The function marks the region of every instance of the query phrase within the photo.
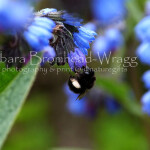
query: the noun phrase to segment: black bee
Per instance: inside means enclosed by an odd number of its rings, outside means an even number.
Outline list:
[[[72,35],[70,32],[62,23],[58,22],[57,22],[56,26],[53,30],[53,39],[50,40],[50,45],[55,49],[56,55],[55,62],[57,62],[57,65],[65,65],[68,52],[69,53],[71,52],[69,51],[74,51],[75,46]]]
[[[80,70],[76,71],[75,76],[70,76],[68,83],[70,90],[74,92],[75,93],[79,94],[79,97],[78,95],[77,99],[81,99],[86,93],[86,92],[94,86],[94,83],[96,79],[94,71],[88,67],[84,68],[86,67],[82,68],[82,70],[78,71]]]
[[[49,64],[54,65],[56,62],[58,66],[66,65],[64,64],[68,61],[67,59],[68,55],[72,50],[74,53],[74,49],[76,48],[73,37],[73,33],[78,32],[78,28],[80,28],[73,25],[66,24],[66,21],[75,22],[82,22],[83,20],[77,17],[74,17],[74,15],[71,15],[66,12],[67,11],[48,12],[50,13],[43,14],[41,10],[34,15],[42,17],[47,17],[51,19],[55,22],[56,25],[54,29],[53,30],[53,37],[50,41],[50,44],[54,49],[56,53],[55,61]],[[67,15],[68,14],[68,18],[64,19],[63,15]]]

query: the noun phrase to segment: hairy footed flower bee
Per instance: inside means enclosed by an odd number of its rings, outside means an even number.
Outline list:
[[[90,68],[86,66],[87,67],[83,67],[82,69],[76,71],[75,76],[70,76],[69,81],[68,79],[68,83],[70,90],[74,92],[75,93],[79,94],[79,97],[78,95],[77,99],[81,99],[86,93],[89,90],[94,86],[94,83],[96,79],[94,71]]]

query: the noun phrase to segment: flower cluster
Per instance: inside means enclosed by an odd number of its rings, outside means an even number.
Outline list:
[[[149,43],[150,37],[150,27],[149,29],[150,23],[150,15],[148,11],[149,11],[149,3],[150,2],[146,3],[146,16],[139,22],[135,28],[136,37],[141,43],[137,49],[136,53],[138,57],[143,64],[150,65],[150,41]],[[144,81],[145,88],[149,90],[147,93],[145,93],[141,99],[142,104],[142,108],[143,112],[149,114],[150,116],[150,70],[149,70],[145,72],[142,78],[143,83]]]
[[[67,62],[68,62],[70,67],[73,71],[78,68],[81,68],[86,66],[85,55],[89,54],[87,50],[90,48],[90,43],[94,40],[95,40],[96,33],[93,31],[87,29],[82,26],[81,25],[82,19],[80,19],[77,17],[73,17],[73,15],[69,14],[65,11],[58,11],[55,9],[50,9],[46,8],[36,13],[37,16],[43,17],[47,17],[53,20],[56,24],[56,26],[53,31],[53,40],[50,41],[50,45],[55,49],[56,54],[56,58],[60,58],[59,59],[55,59],[58,65],[63,65]],[[66,57],[68,58],[66,61]]]
[[[90,3],[92,3],[92,8],[93,16],[95,20],[96,23],[97,21],[97,26],[100,26],[104,31],[102,34],[100,30],[100,34],[95,41],[92,48],[93,52],[96,57],[103,56],[104,53],[107,54],[110,52],[113,52],[119,49],[123,44],[124,40],[123,36],[121,32],[124,28],[124,24],[123,21],[126,14],[125,0],[102,0],[94,0]],[[93,28],[95,27],[90,24],[86,26],[88,27],[86,28]],[[113,6],[112,4],[113,2]]]
[[[98,89],[96,88],[92,89],[87,95],[80,100],[78,101],[76,100],[78,96],[78,94],[73,93],[65,83],[64,87],[64,91],[67,96],[67,101],[66,106],[68,111],[72,114],[78,116],[84,116],[92,118],[96,116],[100,108],[105,107],[108,113],[113,114],[114,114],[120,111],[121,107],[120,105],[113,97],[106,95]]]
[[[90,44],[95,38],[96,33],[92,31],[86,29],[81,25],[82,20],[70,14],[65,11],[58,11],[54,8],[50,8],[42,9],[41,11],[34,13],[31,8],[22,1],[17,1],[15,2],[11,0],[0,0],[0,37],[6,36],[8,40],[1,43],[1,50],[4,57],[18,57],[23,56],[26,60],[30,60],[30,51],[38,52],[43,52],[44,62],[41,63],[49,62],[50,64],[54,64],[56,60],[58,65],[63,65],[67,62],[72,70],[75,71],[76,68],[81,68],[86,66],[86,62],[85,58],[88,53],[86,50],[90,48]],[[9,65],[7,61],[8,66],[14,65],[19,67],[23,66],[17,63],[16,64],[12,63]]]
[[[149,43],[150,35],[149,37],[150,29],[149,30],[150,23],[150,16],[146,16],[145,18],[141,20],[135,28],[136,37],[138,38],[141,43],[141,44],[138,48],[136,53],[138,57],[142,63],[150,65],[150,52],[149,54],[150,42]]]
[[[33,50],[37,51],[38,52],[45,49],[45,47],[49,46],[49,39],[53,38],[52,37],[52,33],[51,33],[54,27],[55,27],[55,23],[51,20],[47,18],[35,17],[31,24],[26,28],[28,29],[25,29],[24,34],[23,32],[24,37]]]
[[[9,67],[13,65],[19,68],[23,66],[25,64],[30,60],[30,51],[46,53],[47,55],[48,56],[55,57],[55,53],[54,49],[50,46],[49,41],[53,36],[52,33],[54,26],[55,28],[55,23],[51,19],[42,17],[38,17],[32,12],[32,8],[28,5],[22,1],[17,1],[5,0],[7,1],[0,0],[0,37],[7,40],[4,40],[6,41],[1,40],[1,49],[3,57],[8,58],[7,60],[9,60],[9,58],[14,58],[14,60],[10,62],[6,61],[4,61],[7,65]],[[21,62],[15,61],[17,56],[18,58],[24,57],[25,61]]]

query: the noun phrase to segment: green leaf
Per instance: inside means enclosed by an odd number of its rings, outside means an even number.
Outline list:
[[[132,95],[131,92],[132,92],[130,88],[126,83],[120,82],[117,81],[111,78],[103,77],[98,76],[96,81],[96,85],[116,98],[122,105],[126,109],[131,113],[137,116],[141,117],[143,116],[140,105]]]
[[[33,65],[29,63],[27,66],[22,69],[22,71],[17,74],[14,79],[10,82],[9,83],[0,94],[0,148],[1,148],[16,118],[16,117],[21,109],[22,106],[30,90],[36,76],[38,67],[39,67],[39,62],[40,60],[35,58],[35,59],[32,60],[32,64],[33,63],[37,65]]]
[[[15,77],[18,73],[15,68],[6,68],[4,63],[0,63],[0,93],[4,90],[13,79],[14,77],[15,79]]]

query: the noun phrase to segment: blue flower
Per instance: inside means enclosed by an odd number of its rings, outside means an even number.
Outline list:
[[[99,107],[99,100],[98,102],[96,98],[96,101],[95,99],[90,101],[86,96],[79,100],[76,100],[78,96],[78,94],[73,93],[69,88],[67,84],[65,84],[64,89],[64,91],[67,96],[67,104],[66,102],[67,110],[72,114],[78,116],[86,116],[91,118],[95,117],[95,116],[97,113],[97,111]]]
[[[119,103],[112,97],[107,97],[104,102],[105,102],[105,105],[107,110],[110,114],[114,114],[118,112],[119,110],[120,112],[121,107]]]
[[[109,46],[112,48],[110,49],[115,49],[115,50],[122,46],[123,44],[124,39],[121,33],[118,29],[108,29],[107,31],[106,29],[105,35],[109,44]]]
[[[138,48],[136,52],[136,53],[138,57],[142,63],[150,65],[150,43],[146,42],[145,42],[141,44]]]
[[[142,111],[147,114],[150,115],[150,91],[148,91],[148,92],[144,94],[141,100],[142,104]]]
[[[9,0],[0,0],[0,32],[12,33],[13,31],[13,33],[19,30],[21,30],[22,26],[23,28],[25,24],[29,18],[30,17],[32,16],[31,9],[28,5],[26,5],[22,2],[17,1],[17,2]]]
[[[71,98],[69,98],[66,105],[68,110],[70,110],[68,111],[74,115],[81,116],[81,115],[85,115],[86,113],[86,101],[87,100],[83,99],[79,101],[75,100]]]
[[[103,54],[107,54],[111,51],[114,51],[121,47],[123,43],[124,40],[122,35],[120,31],[116,29],[113,28],[111,29],[106,30],[103,36],[99,36],[95,41],[93,44],[92,50],[93,50],[95,57],[99,57],[105,55]]]
[[[51,20],[47,18],[43,17],[36,17],[32,23],[33,25],[38,26],[47,30],[50,32],[52,32],[54,27],[55,27],[55,25],[54,21]]]
[[[81,22],[83,22],[83,19],[79,19],[79,18],[72,16],[74,15],[68,14],[68,13],[64,11],[61,17],[65,20],[64,23],[69,25],[77,27],[82,26]]]
[[[79,27],[81,28],[78,28],[78,32],[74,32],[73,34],[74,42],[79,49],[83,52],[83,54],[87,55],[88,54],[87,49],[91,48],[90,47],[90,41],[91,43],[94,39],[95,41],[95,37],[97,34],[93,31],[89,30],[83,27]]]
[[[86,105],[87,105],[86,102],[86,98],[83,98],[79,101],[76,100],[78,96],[78,94],[73,93],[69,88],[67,84],[65,84],[64,87],[64,91],[68,98],[67,99],[66,108],[67,106],[68,111],[74,115],[80,116],[85,115],[87,110]]]
[[[114,23],[123,19],[124,19],[124,18],[126,14],[125,0],[92,0],[92,9],[94,17],[101,23],[99,24],[105,25],[109,24]]]
[[[149,29],[150,25],[150,16],[146,16],[148,17],[143,18],[138,24],[135,28],[135,32],[138,39],[143,42],[144,41],[145,42],[146,41],[150,41],[150,27]]]
[[[47,18],[43,17],[36,17],[35,19],[30,26],[29,25],[27,29],[24,33],[24,37],[33,50],[38,52],[44,50],[45,47],[49,46],[49,41],[52,37],[52,32],[51,34],[53,27],[54,29],[55,23],[53,21]]]
[[[108,53],[110,50],[109,44],[106,37],[104,36],[100,36],[97,38],[96,39],[93,44],[92,49],[93,52],[95,57],[98,57],[96,58],[103,56],[104,54],[108,54]]]
[[[86,58],[84,54],[77,48],[76,47],[74,52],[70,51],[72,52],[68,53],[68,63],[71,69],[74,71],[77,69],[79,69],[86,66]]]
[[[52,62],[54,61],[54,57],[56,56],[55,50],[50,46],[46,46],[48,47],[44,47],[43,54],[43,61],[40,63],[43,64],[47,62],[51,63]]]
[[[97,28],[96,24],[92,22],[88,22],[90,23],[85,24],[83,27],[89,30],[96,32]]]
[[[150,70],[146,71],[143,75],[142,80],[144,83],[146,88],[149,89],[150,89]]]
[[[117,50],[118,48],[122,46],[123,42],[123,37],[120,31],[116,29],[109,29],[108,31],[107,29],[103,36],[99,36],[95,41],[93,45],[92,51],[93,50],[95,56],[97,57],[97,55],[102,56],[105,54],[107,54],[111,51]]]

